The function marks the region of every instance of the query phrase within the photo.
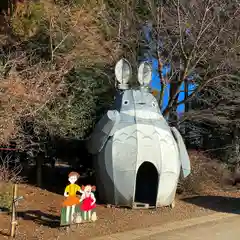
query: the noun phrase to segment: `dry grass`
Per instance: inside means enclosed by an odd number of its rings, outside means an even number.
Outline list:
[[[183,195],[191,195],[200,194],[204,192],[206,187],[206,185],[208,189],[219,190],[221,187],[221,182],[222,164],[218,161],[215,158],[214,160],[205,154],[201,152],[195,151],[190,151],[189,154],[191,162],[191,175],[185,179],[184,178],[181,182],[179,191],[183,193]]]
[[[11,157],[7,156],[4,158],[0,157],[0,208],[9,210],[11,207],[12,199],[13,187],[13,183],[19,183],[23,180],[21,176],[20,175],[22,169],[21,165],[17,162],[16,163],[16,159],[12,159]]]
[[[18,159],[12,159],[11,157],[7,156],[5,158],[1,157],[0,160],[0,182],[11,183],[18,183],[22,182],[23,179],[22,178],[20,175],[22,168],[21,164],[16,160]]]
[[[11,183],[1,182],[0,180],[0,209],[9,210],[11,208],[12,198],[12,189],[13,185]]]

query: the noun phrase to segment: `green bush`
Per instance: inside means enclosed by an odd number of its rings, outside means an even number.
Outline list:
[[[3,208],[1,209],[6,209],[10,211],[12,202],[12,189],[13,187],[11,183],[9,183],[1,182],[0,185],[0,209]]]

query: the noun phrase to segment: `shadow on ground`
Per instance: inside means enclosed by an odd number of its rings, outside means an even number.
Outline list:
[[[5,207],[1,207],[0,205],[0,213],[5,213],[10,211],[10,209]]]
[[[30,210],[28,211],[18,212],[18,217],[23,218],[21,219],[32,221],[40,225],[46,226],[52,228],[56,228],[60,226],[60,217],[55,215],[43,213],[42,211],[38,210]]]
[[[7,230],[0,230],[0,236],[9,237],[10,235],[9,231]]]
[[[41,169],[42,175],[42,179],[41,184],[37,184],[37,169],[35,164],[31,166],[24,164],[26,165],[24,169],[21,174],[26,179],[27,183],[34,186],[38,186],[43,189],[48,191],[62,195],[67,184],[69,184],[68,179],[68,174],[72,171],[78,172],[81,176],[77,184],[82,185],[91,184],[95,184],[95,179],[93,175],[92,156],[88,154],[84,142],[79,140],[59,140],[55,142],[56,148],[54,153],[50,152],[48,158],[45,157],[45,153],[38,157],[42,159],[43,163]],[[24,162],[24,155],[23,160]]]
[[[194,197],[186,198],[182,199],[182,201],[195,205],[199,207],[203,207],[203,208],[212,210],[218,212],[229,213],[240,214],[240,198],[229,197],[223,196],[196,196]]]

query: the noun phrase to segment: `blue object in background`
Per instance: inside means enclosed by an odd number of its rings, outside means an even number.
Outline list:
[[[146,42],[148,46],[148,50],[144,52],[145,57],[143,61],[147,61],[151,63],[152,63],[152,67],[153,71],[152,78],[150,85],[151,89],[159,92],[160,94],[161,88],[161,80],[158,71],[158,60],[152,56],[151,51],[156,47],[153,40],[151,35],[152,29],[152,24],[147,24],[143,26],[143,31],[145,39]],[[170,84],[168,83],[164,91],[163,96],[161,112],[162,111],[167,107],[169,101],[170,95]],[[171,71],[171,64],[164,64],[162,68],[162,73],[163,77],[167,77],[167,76]],[[180,87],[180,92],[178,96],[178,102],[182,101],[185,97],[184,86],[184,81]],[[196,84],[189,82],[188,87],[188,95],[189,95],[195,90],[196,86]],[[177,114],[179,115],[185,112],[185,104],[182,104],[177,107]],[[190,80],[190,81],[194,79],[196,74],[193,74],[187,78]],[[158,47],[162,49],[164,48],[164,44],[161,42]]]
[[[160,94],[161,88],[161,80],[158,71],[158,60],[154,58],[150,59],[146,59],[144,60],[152,63],[153,74],[152,75],[152,79],[150,83],[150,87],[151,89],[159,92]],[[170,84],[169,82],[166,86],[166,87],[163,94],[162,106],[161,110],[163,111],[167,106],[169,101],[170,95]],[[184,81],[180,87],[180,92],[178,96],[178,102],[183,101],[185,97],[184,86],[185,84]],[[167,77],[171,70],[171,68],[170,64],[165,64],[162,69],[162,73],[163,77]],[[192,83],[189,83],[188,86],[188,95],[192,94],[196,87],[196,84]],[[185,104],[182,104],[177,107],[177,113],[180,114],[184,112],[185,110]],[[189,80],[192,80],[193,78],[194,77],[189,77]]]
[[[152,64],[153,73],[152,76],[152,80],[150,84],[150,86],[152,90],[156,90],[160,92],[161,90],[161,82],[160,77],[158,71],[158,60],[154,58],[148,60],[153,63]],[[167,106],[168,104],[170,92],[170,84],[167,84],[163,95],[162,108],[161,110],[163,111]],[[169,63],[168,65],[164,65],[162,69],[162,73],[163,77],[167,77],[171,70],[171,67]]]
[[[180,87],[180,92],[178,98],[178,102],[180,102],[184,100],[185,96],[184,87],[185,84],[184,81]],[[194,90],[195,90],[196,86],[196,84],[192,83],[188,83],[188,95],[191,95]],[[180,115],[180,114],[185,112],[185,104],[180,104],[179,106],[178,104],[177,111],[178,115]]]

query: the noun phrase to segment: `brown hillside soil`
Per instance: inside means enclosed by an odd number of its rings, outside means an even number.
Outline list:
[[[240,209],[240,192],[237,191],[225,192],[220,189],[220,167],[219,163],[211,164],[213,161],[202,154],[195,152],[191,152],[190,156],[192,161],[193,173],[186,182],[186,179],[183,184],[186,189],[185,193],[177,196],[176,207],[172,210],[168,207],[155,210],[132,210],[120,208],[107,208],[104,206],[98,206],[97,211],[99,219],[96,223],[81,225],[77,228],[71,230],[68,236],[69,239],[89,239],[89,237],[94,237],[129,230],[157,225],[172,221],[182,220],[188,218],[206,215],[216,212],[233,212]],[[17,240],[25,239],[27,240],[36,239],[66,239],[66,231],[59,228],[60,207],[64,197],[41,189],[24,184],[19,186],[19,195],[24,196],[24,200],[18,205],[18,217]],[[6,239],[10,223],[10,216],[0,212],[0,239]]]

